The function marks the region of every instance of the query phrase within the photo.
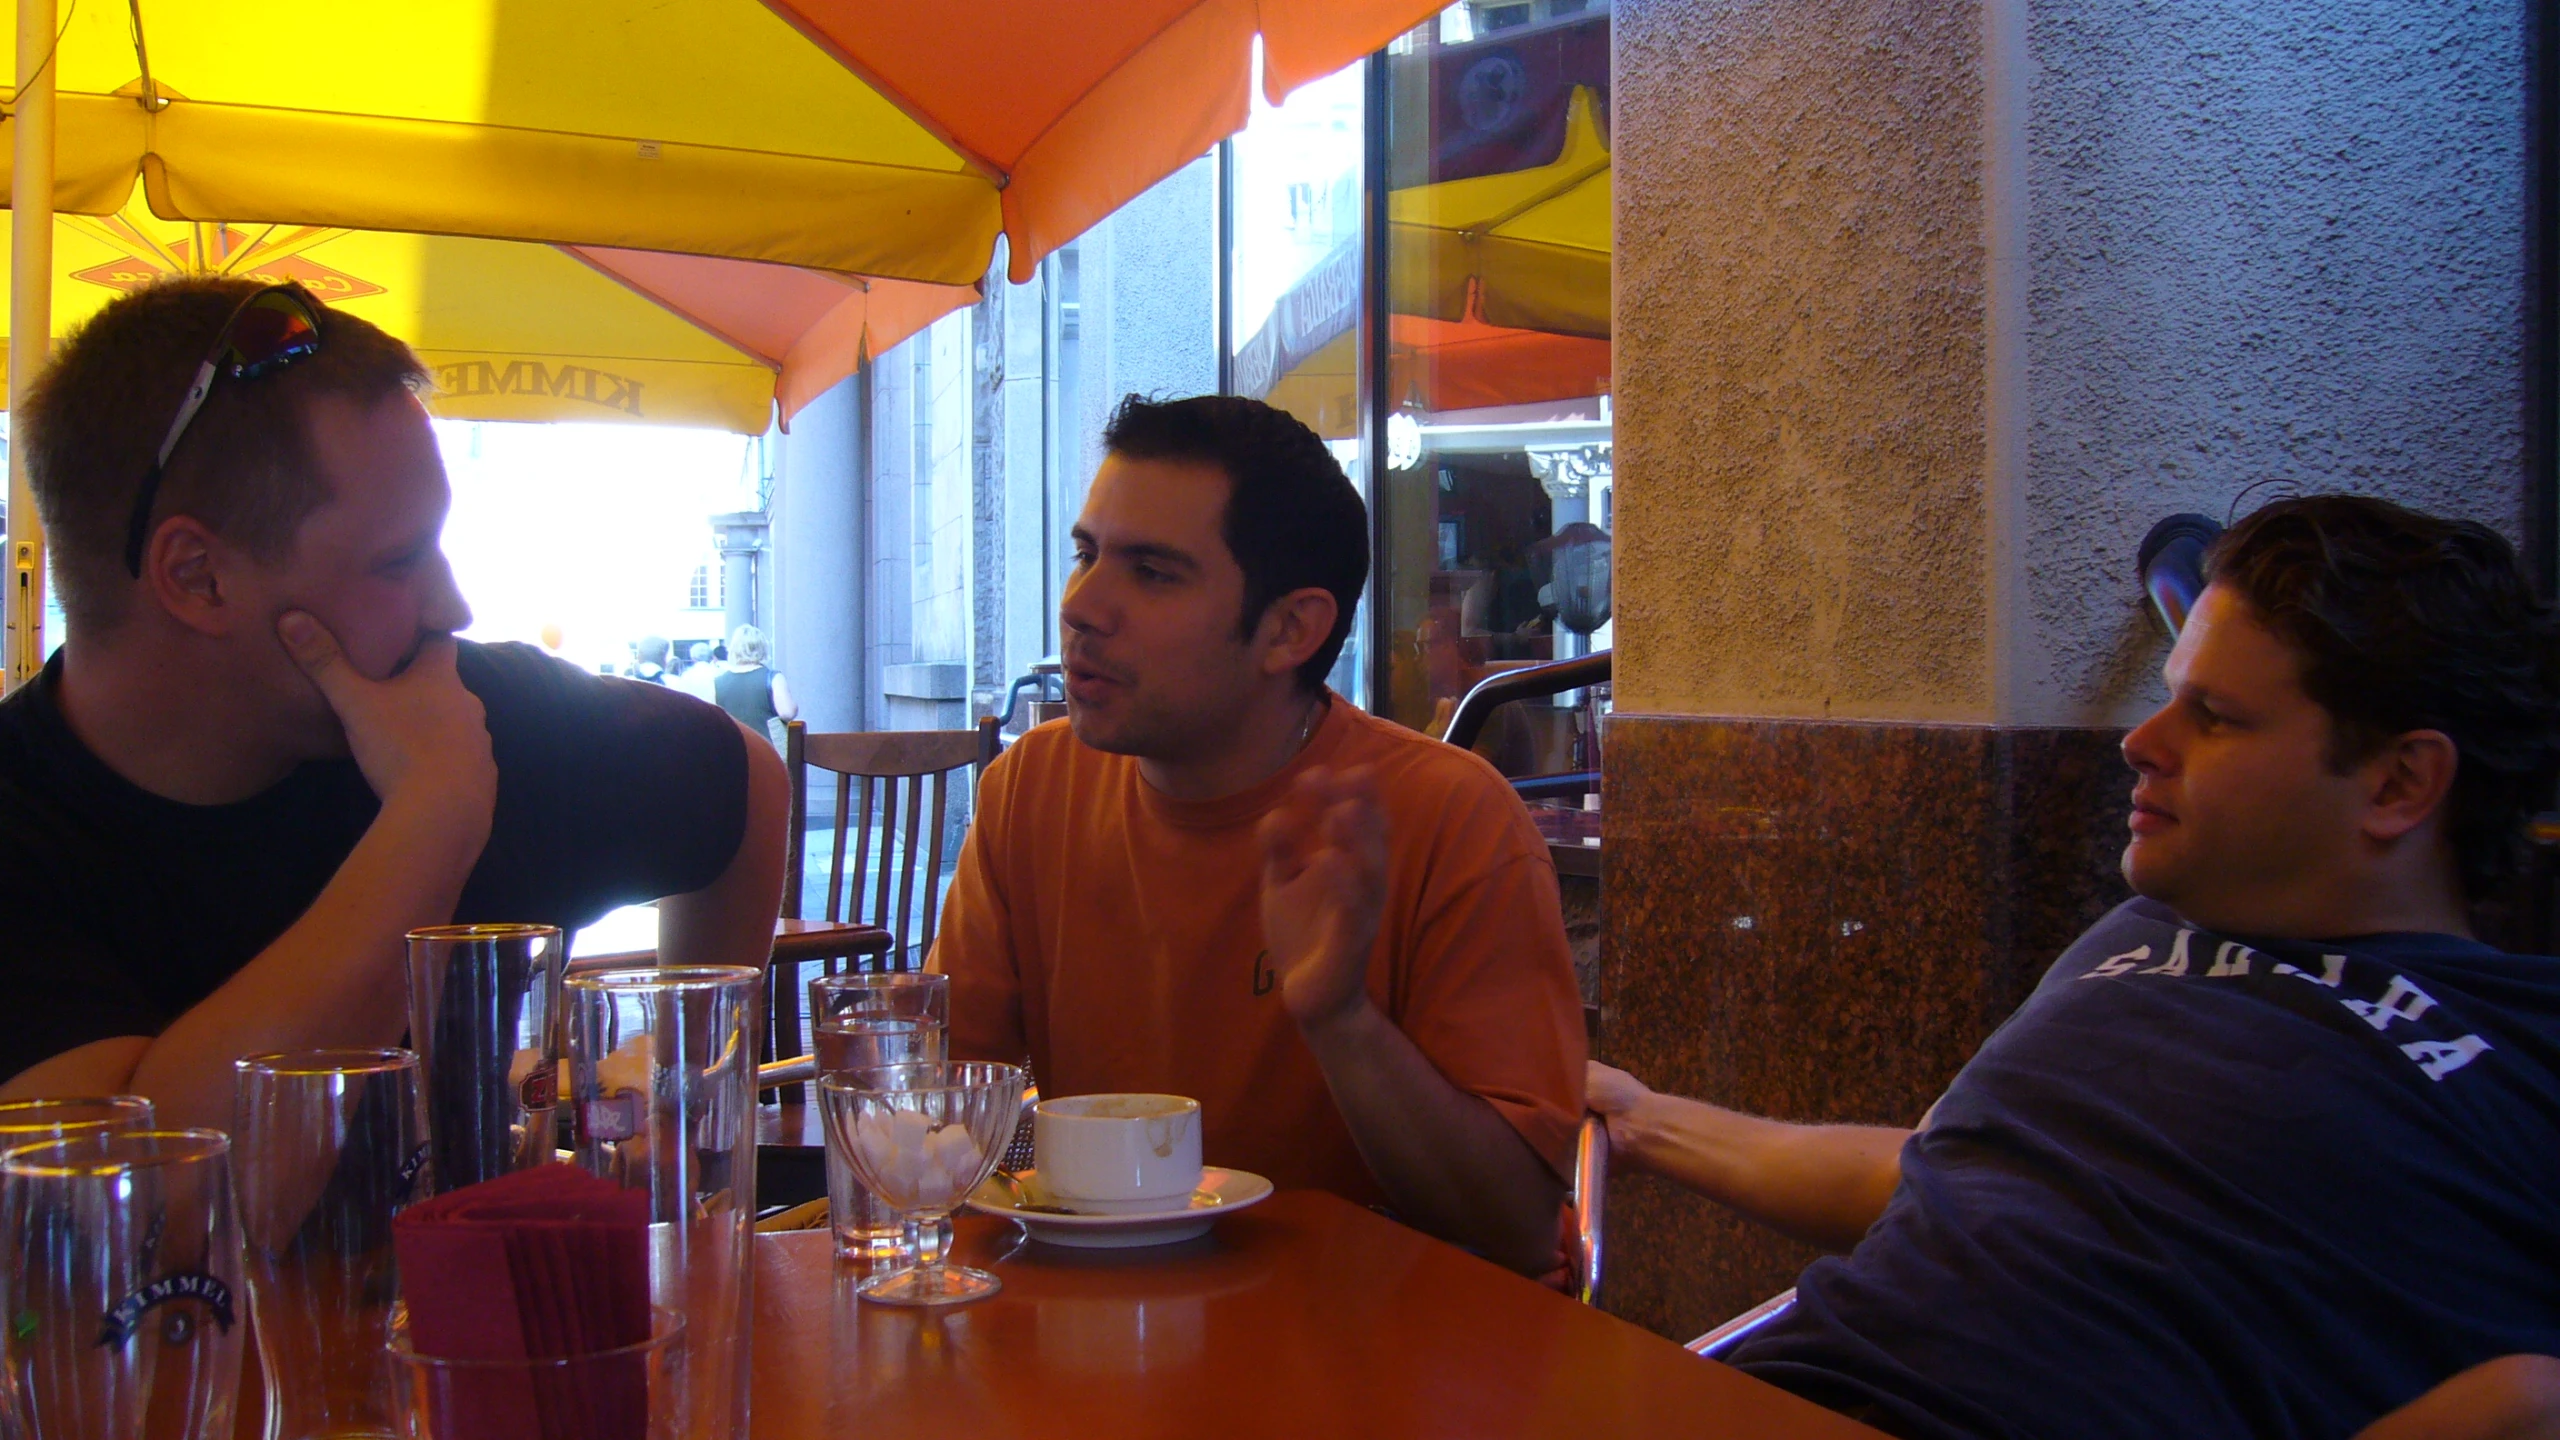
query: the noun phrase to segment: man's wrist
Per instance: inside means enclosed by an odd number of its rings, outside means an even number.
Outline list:
[[[1357,1045],[1370,1026],[1385,1021],[1364,987],[1354,991],[1348,1001],[1321,1014],[1297,1017],[1297,1024],[1302,1037],[1321,1061],[1329,1052]]]
[[[374,824],[398,835],[405,846],[414,846],[421,861],[457,863],[467,871],[478,859],[487,842],[493,822],[494,798],[474,793],[473,787],[428,785],[406,787],[385,799]]]

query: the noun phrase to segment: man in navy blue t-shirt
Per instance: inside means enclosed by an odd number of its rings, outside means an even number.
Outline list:
[[[2206,1436],[2467,1437],[2560,1435],[2560,1181],[2560,960],[2502,954],[2470,937],[2468,903],[2513,870],[2524,820],[2560,755],[2560,645],[2501,538],[2368,499],[2322,497],[2272,504],[2237,525],[2208,556],[2209,583],[2167,663],[2171,700],[2123,742],[2136,776],[2124,873],[2138,895],[2084,934],[1959,1075],[1915,1131],[1783,1124],[1651,1092],[1622,1072],[1594,1066],[1589,1091],[1626,1160],[1683,1182],[1755,1219],[1841,1252],[1804,1272],[1796,1306],[1730,1357],[1742,1369],[1900,1435],[1916,1437]]]

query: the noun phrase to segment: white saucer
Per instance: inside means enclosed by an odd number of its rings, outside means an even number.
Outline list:
[[[1250,1207],[1272,1194],[1273,1186],[1266,1178],[1247,1172],[1206,1166],[1199,1187],[1185,1201],[1162,1210],[1136,1214],[1069,1214],[1023,1209],[1000,1177],[992,1177],[971,1194],[967,1204],[976,1211],[1022,1223],[1035,1239],[1051,1244],[1080,1248],[1129,1248],[1177,1243],[1206,1233],[1220,1216]],[[1016,1176],[1033,1205],[1055,1203],[1042,1186],[1036,1170],[1026,1168]]]

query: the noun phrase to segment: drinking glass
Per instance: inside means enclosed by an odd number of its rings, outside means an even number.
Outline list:
[[[578,1163],[591,1173],[651,1195],[650,1280],[652,1303],[685,1317],[683,1380],[688,1435],[747,1435],[751,1231],[755,1213],[755,1037],[761,1033],[762,973],[742,966],[605,969],[568,980],[568,1041]]]
[[[915,1264],[871,1276],[857,1288],[865,1298],[889,1304],[937,1305],[984,1298],[1002,1287],[995,1275],[946,1263],[946,1242],[940,1223],[990,1174],[1015,1128],[1026,1078],[1022,1067],[985,1062],[938,1062],[884,1067],[820,1079],[821,1097],[832,1148],[842,1148],[860,1179],[902,1216]]]
[[[492,1436],[520,1437],[524,1440],[687,1440],[682,1407],[684,1318],[662,1308],[653,1312],[650,1338],[630,1345],[575,1355],[494,1360],[424,1356],[412,1349],[405,1329],[395,1333],[387,1357],[400,1376],[406,1440],[491,1440]]]
[[[0,1155],[22,1146],[102,1132],[150,1129],[154,1112],[150,1100],[133,1094],[100,1097],[38,1098],[0,1102]]]
[[[0,1344],[25,1432],[89,1440],[230,1440],[240,1355],[235,1298],[240,1281],[240,1241],[233,1204],[227,1136],[212,1130],[97,1132],[17,1149],[0,1160],[0,1316],[9,1317]]]
[[[154,1116],[150,1102],[143,1097],[126,1095],[101,1097],[37,1098],[0,1102],[0,1156],[22,1146],[48,1142],[86,1133],[150,1128]],[[18,1423],[14,1386],[7,1367],[0,1364],[0,1440],[27,1440]]]
[[[809,982],[809,1010],[814,1026],[814,1046],[819,1074],[846,1074],[863,1069],[944,1059],[949,980],[944,975],[900,972],[823,976]],[[838,1256],[879,1264],[912,1261],[912,1254],[901,1246],[906,1229],[896,1213],[862,1184],[831,1134],[825,1150],[831,1227]]]
[[[555,1162],[563,984],[568,951],[558,928],[544,925],[484,924],[428,927],[407,933],[410,1041],[419,1058],[438,1188],[458,1188],[522,1168]]]
[[[431,1190],[418,1059],[406,1049],[338,1049],[254,1055],[235,1062],[235,1157],[249,1292],[265,1383],[267,1440],[394,1436],[400,1431],[396,1381],[386,1354],[398,1295],[392,1217]]]

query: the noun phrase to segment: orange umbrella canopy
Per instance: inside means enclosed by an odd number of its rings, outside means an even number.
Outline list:
[[[1248,116],[1252,38],[1262,35],[1264,92],[1275,105],[1300,85],[1343,68],[1440,11],[1443,0],[938,0],[925,5],[882,0],[766,0],[771,7],[979,169],[998,179],[1013,280],[1028,281],[1039,259],[1243,126]]]

